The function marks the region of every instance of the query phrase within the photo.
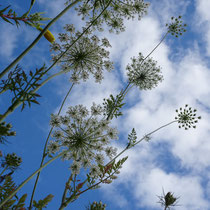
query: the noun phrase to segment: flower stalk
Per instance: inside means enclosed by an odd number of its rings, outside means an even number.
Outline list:
[[[0,203],[0,207],[1,207],[16,194],[25,184],[29,181],[39,172],[48,165],[52,162],[57,159],[63,155],[69,151],[67,151],[66,150],[62,152],[56,156],[51,159],[47,162],[41,167],[38,169],[33,173],[25,180],[9,195],[6,199],[1,202],[3,203]]]
[[[44,147],[41,161],[40,166],[41,167],[42,167],[46,156],[47,156],[46,152],[49,139],[52,132],[54,128],[54,126],[52,126],[50,130],[46,140],[45,143]],[[38,172],[34,185],[30,201],[29,210],[32,208],[34,194],[35,194],[36,189],[40,174],[40,172]],[[65,103],[71,91],[75,84],[72,84],[63,101],[58,112],[58,114],[59,116]]]

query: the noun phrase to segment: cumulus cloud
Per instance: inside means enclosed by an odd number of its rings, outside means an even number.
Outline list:
[[[165,42],[152,56],[161,64],[165,81],[154,90],[147,92],[140,92],[136,89],[132,90],[127,98],[128,104],[130,100],[136,103],[129,106],[129,109],[124,111],[124,117],[119,123],[120,131],[127,135],[131,130],[134,127],[141,136],[168,122],[174,120],[175,113],[175,109],[186,104],[198,109],[198,115],[202,115],[203,119],[199,123],[197,129],[186,131],[178,129],[178,125],[173,125],[160,131],[154,135],[152,141],[170,145],[165,152],[169,153],[180,161],[181,165],[181,169],[178,167],[176,173],[170,171],[170,164],[168,172],[154,164],[158,162],[160,155],[157,151],[152,151],[154,144],[150,142],[146,150],[144,146],[140,148],[145,152],[143,159],[139,150],[133,149],[133,152],[129,152],[129,159],[133,160],[128,162],[122,172],[121,176],[115,185],[120,188],[120,184],[126,186],[125,181],[131,184],[134,195],[139,202],[139,206],[158,208],[155,202],[156,196],[161,194],[162,186],[167,191],[175,192],[176,195],[181,197],[180,202],[182,209],[208,209],[209,204],[204,193],[207,188],[202,185],[203,177],[207,173],[209,165],[210,154],[209,135],[209,98],[210,92],[209,88],[210,72],[207,64],[197,47],[196,43],[192,45],[190,49],[185,49],[185,54],[181,54],[180,62],[178,63],[169,59],[170,55],[174,51]],[[152,14],[142,20],[138,25],[134,22],[128,24],[128,31],[120,36],[120,38],[110,37],[115,46],[112,52],[113,58],[117,59],[125,79],[125,67],[131,57],[140,51],[147,55],[148,49],[152,49],[158,42],[163,34],[162,19],[156,19],[154,14]],[[180,6],[183,6],[183,12],[191,2],[187,1],[186,4],[173,7],[175,3],[173,0],[173,4],[166,4],[167,9],[169,15],[171,7],[176,14]],[[208,7],[201,2],[202,7],[200,10]],[[208,17],[208,14],[204,12],[205,21]],[[182,174],[179,170],[183,170],[187,173]],[[132,153],[139,154],[135,156],[135,161]],[[153,9],[158,5],[154,5]],[[131,191],[129,187],[127,189]]]
[[[205,44],[205,48],[209,57],[210,53],[210,15],[208,9],[210,6],[210,2],[207,0],[196,0],[196,11],[194,23],[195,23],[198,29],[197,31],[199,32],[202,31],[203,36],[200,37],[208,44]]]
[[[1,58],[8,60],[12,59],[14,51],[17,46],[17,43],[20,33],[15,26],[11,25],[8,23],[1,23],[2,30],[1,28],[0,45],[1,45],[0,52]],[[8,35],[9,33],[9,37]]]

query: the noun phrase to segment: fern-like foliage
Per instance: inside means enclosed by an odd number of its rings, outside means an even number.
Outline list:
[[[20,22],[22,22],[33,27],[37,27],[36,28],[44,24],[40,22],[43,21],[45,21],[50,19],[51,18],[46,18],[41,15],[45,13],[43,12],[37,12],[33,14],[28,15],[29,12],[35,1],[36,0],[32,0],[31,3],[29,11],[20,16],[18,16],[16,12],[12,9],[11,10],[10,5],[5,7],[4,8],[0,10],[0,18],[4,21],[13,25],[15,22],[15,24],[18,28],[20,26]]]
[[[42,209],[47,207],[48,203],[52,200],[54,196],[51,194],[50,194],[47,196],[42,200],[39,200],[37,203],[34,199],[33,203],[33,207],[37,210],[42,210]]]
[[[127,147],[128,148],[133,147],[136,142],[137,136],[135,129],[133,128],[131,132],[128,136],[128,140],[129,140]]]
[[[10,136],[15,136],[16,134],[16,132],[15,131],[11,131],[12,127],[12,125],[10,123],[2,122],[0,124],[0,143],[2,144],[6,142],[7,142],[7,137]]]
[[[25,204],[25,199],[26,201],[27,194],[23,194],[19,199],[17,195],[13,197],[16,197],[11,199],[0,209],[3,210],[9,210],[7,209],[16,210],[23,210],[27,208],[24,208]],[[7,176],[4,181],[2,185],[0,187],[0,203],[12,193],[16,188],[16,186],[11,176]]]
[[[28,75],[26,74],[19,65],[17,65],[14,70],[9,73],[7,79],[0,82],[0,91],[1,93],[7,90],[9,90],[15,95],[12,99],[12,103],[14,103],[17,101],[23,101],[21,111],[25,108],[27,102],[30,108],[32,102],[33,103],[39,104],[39,103],[36,98],[41,96],[39,94],[31,92],[33,91],[33,90],[39,86],[41,85],[38,83],[46,73],[46,68],[44,64],[40,69],[36,69],[35,73],[34,74],[31,70]]]
[[[104,99],[103,106],[104,110],[104,114],[108,120],[113,119],[114,116],[116,118],[122,115],[122,112],[120,110],[125,104],[126,103],[122,103],[123,99],[124,99],[124,95],[120,93],[120,95],[119,93],[116,97],[116,99],[111,93],[110,98],[106,99]]]

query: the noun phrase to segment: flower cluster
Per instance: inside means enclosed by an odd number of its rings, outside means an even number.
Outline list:
[[[2,135],[7,136],[15,136],[16,134],[16,132],[15,131],[11,131],[12,127],[12,125],[10,123],[2,122],[0,124],[0,136],[4,136]]]
[[[175,121],[176,119],[180,125],[179,124],[179,128],[184,127],[185,129],[186,130],[191,127],[196,128],[196,125],[193,124],[195,124],[199,121],[197,120],[202,118],[200,117],[202,116],[196,117],[196,113],[197,111],[195,108],[194,110],[186,104],[184,110],[183,108],[179,108],[179,110],[176,110],[177,114],[179,114],[175,117]]]
[[[75,83],[82,79],[85,81],[88,79],[90,74],[94,75],[96,82],[100,82],[103,78],[103,70],[111,71],[113,68],[113,63],[109,59],[109,52],[104,48],[111,47],[110,43],[106,38],[100,39],[95,35],[91,36],[88,34],[84,35],[78,40],[74,43],[77,38],[81,35],[79,32],[75,32],[74,26],[68,24],[63,28],[69,33],[59,33],[59,39],[61,44],[54,42],[51,46],[51,51],[56,52],[56,55],[53,55],[53,61],[56,61],[65,51],[65,55],[63,55],[59,62],[63,71],[67,72],[70,71],[72,72],[71,77],[71,81]]]
[[[114,0],[105,1],[103,0],[91,0],[89,1],[83,1],[79,6],[75,8],[78,13],[78,15],[81,15],[83,20],[87,18],[87,22],[88,26],[103,10],[103,13],[100,18],[97,19],[93,24],[94,29],[98,29],[99,31],[103,31],[102,24],[105,22],[108,26],[110,28],[110,32],[114,32],[119,33],[125,30],[125,25],[124,27],[123,19],[134,19],[137,15],[140,21],[141,17],[147,13],[147,9],[150,3],[146,3],[142,0],[120,0],[122,1]],[[69,0],[65,3],[68,4],[73,2],[73,0]],[[107,6],[108,4],[108,8],[105,10]]]
[[[109,126],[110,122],[104,119],[97,119],[102,115],[103,110],[101,106],[94,103],[93,104],[90,111],[82,105],[77,105],[73,107],[69,107],[67,112],[65,116],[52,115],[51,121],[51,125],[57,128],[52,135],[55,140],[49,142],[48,148],[48,154],[54,154],[62,148],[69,151],[61,158],[68,160],[73,159],[73,162],[71,166],[71,170],[73,174],[78,174],[81,167],[88,168],[90,167],[90,171],[93,177],[100,171],[97,165],[100,164],[102,165],[105,158],[104,153],[111,159],[112,157],[116,155],[116,149],[110,146],[106,146],[110,143],[110,139],[118,139],[118,133],[116,129]]]
[[[180,198],[176,198],[173,194],[174,193],[169,192],[165,195],[163,191],[163,196],[158,196],[159,198],[160,199],[158,203],[159,203],[164,207],[166,208],[164,209],[170,209],[171,206],[176,206],[178,202],[178,199]]]
[[[178,37],[178,36],[183,34],[183,32],[186,32],[186,29],[185,29],[187,25],[182,23],[184,22],[183,21],[179,19],[183,18],[180,16],[177,18],[171,17],[172,22],[170,24],[166,24],[166,26],[168,29],[168,33],[169,33],[174,36],[177,37]]]
[[[14,153],[10,154],[8,154],[4,157],[4,161],[3,159],[1,165],[3,167],[6,167],[8,169],[13,170],[13,171],[19,167],[22,161],[23,160]]]
[[[151,89],[157,86],[159,82],[162,82],[163,78],[160,68],[156,66],[157,62],[150,58],[146,60],[144,60],[144,58],[142,54],[140,52],[139,55],[136,59],[135,57],[131,58],[132,62],[132,63],[127,65],[126,70],[128,71],[127,76],[128,74],[129,81],[130,83],[135,85],[135,86],[139,87],[140,90],[146,90]]]
[[[12,125],[10,123],[2,122],[0,124],[0,143],[4,143],[6,141],[6,137],[9,136],[15,136],[16,134],[16,132],[15,131],[11,131],[12,127]]]
[[[103,204],[101,201],[99,202],[94,201],[94,202],[87,207],[87,210],[105,210],[106,208],[106,204]]]

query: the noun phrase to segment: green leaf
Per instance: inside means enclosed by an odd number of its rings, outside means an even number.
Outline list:
[[[51,200],[52,200],[54,196],[51,194],[50,194],[47,196],[42,200],[39,200],[37,203],[34,199],[33,203],[33,207],[35,207],[35,209],[40,210],[42,210],[42,208],[46,208],[46,207]]]
[[[7,10],[10,6],[10,5],[1,10],[0,11],[2,13]]]
[[[13,23],[9,21],[9,20],[4,17],[1,16],[2,19],[7,22],[13,25]]]
[[[39,101],[34,100],[30,100],[30,101],[39,105],[41,104],[38,102]]]
[[[27,195],[28,194],[24,194],[19,200],[17,204],[15,206],[15,210],[17,210],[25,206],[25,202]]]
[[[32,7],[35,2],[35,0],[31,0],[31,4],[30,7]]]

